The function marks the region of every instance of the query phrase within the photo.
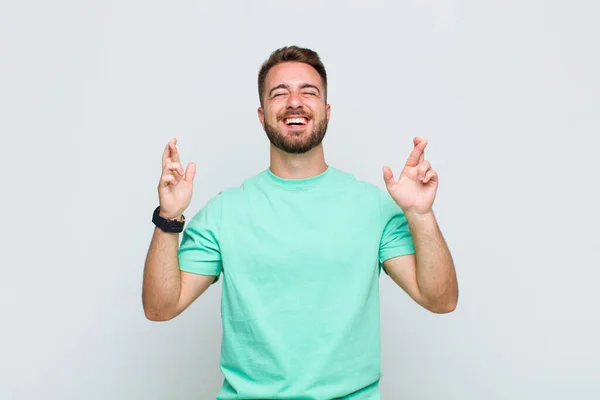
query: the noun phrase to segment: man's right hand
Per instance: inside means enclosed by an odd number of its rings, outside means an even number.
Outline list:
[[[195,163],[189,163],[184,173],[177,147],[177,139],[173,138],[167,145],[164,151],[162,159],[162,173],[158,187],[159,199],[160,204],[159,215],[164,218],[181,220],[182,215],[185,209],[189,206],[193,190],[193,181],[195,174],[196,167]]]

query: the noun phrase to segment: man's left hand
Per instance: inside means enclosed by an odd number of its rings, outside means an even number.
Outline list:
[[[438,178],[437,174],[431,167],[430,163],[424,159],[424,150],[427,145],[427,140],[417,137],[413,139],[414,147],[399,177],[398,181],[395,180],[391,169],[387,166],[383,168],[384,178],[387,190],[394,200],[402,209],[406,213],[426,214],[430,212],[436,195],[438,184]]]

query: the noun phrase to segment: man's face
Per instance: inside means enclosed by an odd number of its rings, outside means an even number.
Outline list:
[[[321,144],[326,132],[330,114],[330,106],[325,104],[325,95],[321,78],[317,71],[308,64],[296,62],[285,62],[270,69],[266,77],[263,98],[263,107],[258,110],[259,118],[269,139],[274,146],[288,153],[299,154],[306,152]]]

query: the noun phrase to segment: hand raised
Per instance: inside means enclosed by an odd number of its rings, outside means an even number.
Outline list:
[[[162,174],[159,183],[158,188],[160,207],[159,215],[165,218],[180,220],[183,213],[190,203],[193,190],[193,180],[195,175],[196,167],[195,163],[189,163],[184,173],[180,160],[179,152],[177,148],[177,139],[173,138],[167,145],[163,153],[162,162]]]
[[[396,181],[390,168],[385,166],[383,170],[386,187],[390,195],[405,212],[415,212],[419,214],[423,214],[427,213],[431,210],[438,186],[438,178],[437,174],[431,167],[430,163],[424,159],[424,150],[427,145],[427,140],[416,137],[413,141],[414,147],[398,180]]]

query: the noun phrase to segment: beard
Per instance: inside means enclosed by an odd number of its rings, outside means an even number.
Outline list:
[[[277,148],[287,153],[294,154],[301,154],[305,153],[321,144],[325,136],[328,125],[327,119],[325,117],[318,121],[313,120],[313,131],[306,135],[306,133],[298,134],[285,135],[276,126],[270,125],[265,118],[264,129],[270,142]],[[294,113],[296,116],[298,113]]]

